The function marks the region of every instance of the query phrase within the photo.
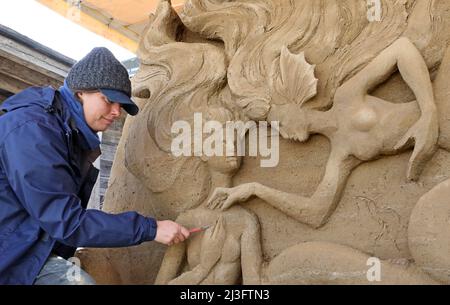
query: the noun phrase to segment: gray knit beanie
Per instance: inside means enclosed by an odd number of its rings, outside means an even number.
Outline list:
[[[74,92],[79,91],[99,90],[107,96],[110,101],[120,103],[122,107],[131,115],[137,114],[139,110],[136,104],[131,101],[131,84],[127,70],[114,56],[107,48],[99,47],[94,49],[72,67],[66,79],[67,86]]]

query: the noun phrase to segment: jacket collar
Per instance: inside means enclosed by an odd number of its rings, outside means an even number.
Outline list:
[[[5,100],[1,106],[1,110],[8,112],[24,107],[27,107],[31,105],[35,105],[43,107],[45,110],[51,107],[53,103],[55,93],[55,89],[51,87],[30,87],[20,92]]]
[[[58,93],[53,87],[30,87],[22,91],[5,100],[0,107],[0,110],[7,112],[26,107],[33,106],[31,105],[42,107],[46,112],[51,113],[58,112],[65,130],[65,131],[70,133],[74,130],[77,130],[77,127],[71,118],[70,112],[68,111],[67,107],[63,106],[64,102],[54,102],[58,99],[55,98]]]

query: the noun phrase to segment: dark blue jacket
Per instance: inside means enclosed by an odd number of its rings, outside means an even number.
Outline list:
[[[79,148],[83,138],[76,130],[64,101],[54,97],[60,95],[51,87],[44,88],[32,87],[13,96],[4,102],[0,108],[7,112],[0,116],[0,284],[32,284],[49,256],[57,244],[73,247],[122,247],[134,245],[154,239],[156,234],[156,221],[152,218],[145,217],[134,212],[130,212],[114,215],[97,210],[87,210],[83,208],[80,197],[92,190],[94,179],[89,179],[88,152]]]

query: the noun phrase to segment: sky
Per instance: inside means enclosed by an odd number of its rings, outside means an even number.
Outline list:
[[[121,61],[135,57],[133,53],[118,45],[94,33],[67,19],[43,5],[33,0],[0,0],[0,24],[8,27],[66,56],[78,61],[91,50],[95,47],[106,47]]]

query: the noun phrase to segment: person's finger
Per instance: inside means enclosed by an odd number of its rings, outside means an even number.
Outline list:
[[[178,239],[180,243],[185,241],[185,239],[186,239],[184,235],[180,232],[178,235],[177,239]]]
[[[189,238],[190,234],[189,230],[184,227],[181,227],[181,234],[183,235],[185,239]]]
[[[187,238],[186,234],[184,233],[186,233],[183,227],[180,228],[179,237],[182,242],[186,240]]]
[[[172,242],[175,244],[179,243],[180,241],[178,237],[178,234],[175,234],[172,239]]]

